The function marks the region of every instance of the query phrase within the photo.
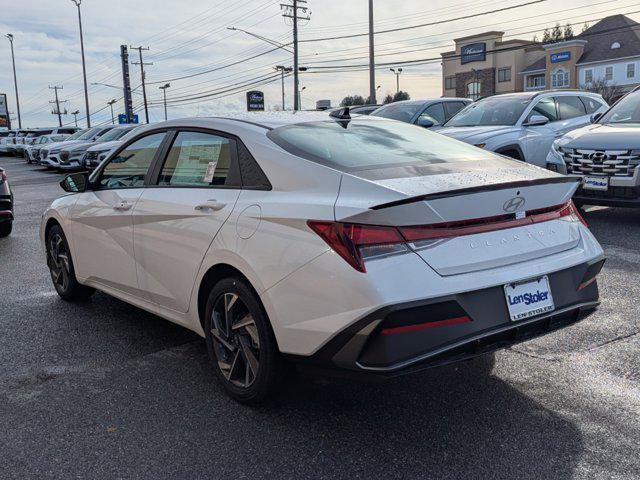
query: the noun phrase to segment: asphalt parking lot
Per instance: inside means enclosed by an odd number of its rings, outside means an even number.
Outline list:
[[[14,190],[16,222],[11,236],[0,240],[0,478],[150,478],[324,478],[549,479],[640,478],[640,243],[640,211],[590,208],[586,218],[609,257],[600,278],[602,306],[593,316],[567,329],[484,358],[378,384],[296,377],[267,407],[251,408],[238,405],[225,395],[210,372],[204,342],[188,331],[98,292],[87,303],[69,304],[60,300],[52,287],[37,237],[41,212],[62,191],[57,184],[63,175],[25,164],[20,158],[0,157]]]

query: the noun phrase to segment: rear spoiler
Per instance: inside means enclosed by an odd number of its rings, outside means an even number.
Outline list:
[[[425,201],[465,195],[473,193],[485,192],[513,188],[520,188],[538,185],[568,183],[579,183],[581,178],[573,176],[559,176],[557,177],[542,178],[530,180],[524,180],[494,184],[484,185],[434,193],[411,197],[370,207],[370,210],[377,210],[420,201]]]

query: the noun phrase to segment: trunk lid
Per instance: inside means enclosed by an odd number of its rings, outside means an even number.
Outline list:
[[[335,208],[336,221],[376,225],[405,226],[430,225],[473,220],[480,224],[498,216],[502,219],[520,218],[535,211],[567,203],[578,186],[576,179],[559,175],[530,165],[496,157],[488,162],[465,162],[464,171],[454,169],[451,163],[428,167],[431,171],[416,171],[416,167],[395,167],[374,171],[370,170],[344,175]],[[431,267],[441,275],[452,275],[498,267],[549,255],[576,247],[581,239],[577,224],[561,220],[552,220],[541,223],[522,225],[426,242],[417,242],[412,245],[418,255]]]

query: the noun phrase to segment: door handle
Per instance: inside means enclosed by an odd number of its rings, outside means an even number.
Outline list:
[[[132,206],[133,205],[125,201],[122,201],[113,206],[113,209],[119,211],[125,211],[129,210]]]
[[[220,202],[214,199],[210,199],[208,200],[202,204],[196,205],[194,208],[195,210],[200,211],[207,210],[218,211],[222,209],[226,206],[226,203]]]

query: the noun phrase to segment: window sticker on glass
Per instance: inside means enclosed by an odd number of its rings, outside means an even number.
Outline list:
[[[213,161],[208,163],[208,165],[207,169],[203,178],[204,183],[210,183],[212,182],[214,177],[215,171],[217,165],[217,161]]]

